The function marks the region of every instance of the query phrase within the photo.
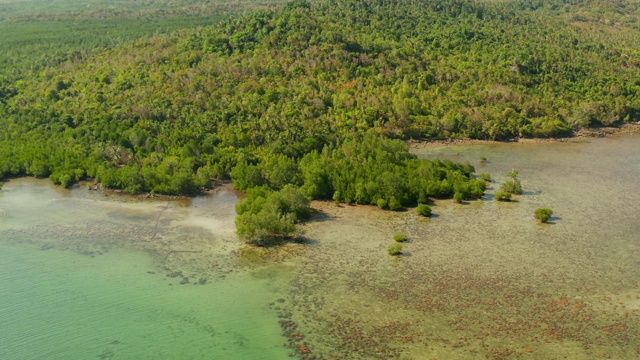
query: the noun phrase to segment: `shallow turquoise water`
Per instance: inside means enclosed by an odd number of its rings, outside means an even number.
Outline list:
[[[120,218],[111,226],[129,227],[126,217],[131,214],[136,229],[144,235],[146,217],[150,222],[159,210],[157,204],[131,210],[126,207],[140,205],[87,198],[92,195],[81,191],[71,192],[55,190],[48,182],[22,178],[8,183],[0,198],[0,320],[0,359],[280,359],[288,356],[278,322],[278,314],[268,305],[285,294],[289,270],[284,266],[255,270],[240,268],[223,276],[208,276],[206,284],[179,284],[178,279],[168,277],[158,265],[158,256],[132,247],[125,237],[134,230],[125,231],[122,237],[105,243],[108,231],[101,232],[99,223],[81,240],[86,243],[100,243],[100,252],[78,251],[77,238],[64,238],[64,232],[117,210]],[[186,216],[183,207],[171,204],[178,209],[166,226]],[[83,233],[81,226],[75,237]],[[66,249],[65,241],[73,244]]]

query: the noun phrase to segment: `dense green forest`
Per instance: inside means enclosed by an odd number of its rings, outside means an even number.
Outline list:
[[[216,0],[149,0],[143,1],[129,0],[0,0],[0,32],[3,36],[0,46],[0,74],[16,77],[25,71],[58,64],[69,59],[77,59],[85,55],[87,51],[104,49],[128,43],[145,36],[164,34],[187,28],[210,25],[222,19],[261,9],[265,9],[284,2],[284,0],[248,0],[242,1]]]
[[[297,1],[286,6],[222,20],[210,26],[197,27],[102,47],[97,39],[90,47],[94,51],[80,52],[72,40],[61,40],[63,56],[36,66],[13,67],[12,59],[37,58],[37,46],[5,54],[0,79],[0,173],[2,177],[29,175],[47,177],[65,186],[89,176],[105,186],[135,193],[145,191],[170,194],[194,193],[211,185],[213,179],[233,179],[238,188],[247,190],[260,185],[276,191],[288,184],[299,185],[308,197],[381,205],[387,209],[422,201],[428,196],[452,196],[458,192],[468,199],[482,194],[469,168],[461,164],[421,162],[412,158],[400,140],[411,138],[438,138],[461,137],[502,140],[523,137],[565,137],[577,128],[637,122],[640,112],[638,1],[523,0],[492,2],[457,0],[330,0],[313,2]],[[17,11],[11,21],[28,25],[32,21],[76,21],[73,12],[20,17]],[[141,6],[114,18],[139,26],[149,10]],[[186,3],[175,10],[178,18],[198,14],[202,6]]]

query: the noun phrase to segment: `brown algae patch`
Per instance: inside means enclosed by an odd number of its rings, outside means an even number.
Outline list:
[[[312,203],[323,215],[305,226],[306,236],[317,241],[308,249],[307,258],[294,282],[283,326],[291,347],[303,358],[336,359],[525,358],[529,356],[552,359],[635,358],[640,355],[640,319],[638,310],[640,270],[637,234],[640,230],[634,215],[640,211],[640,197],[635,190],[640,164],[634,154],[640,149],[633,137],[580,142],[462,146],[428,150],[438,155],[476,164],[478,171],[490,172],[496,180],[492,182],[483,201],[473,201],[463,205],[438,200],[433,207],[435,217],[426,219],[416,215],[415,209],[394,213],[367,206],[348,206],[319,202]],[[507,172],[514,168],[519,169],[526,193],[509,204],[492,201],[494,193]],[[409,236],[401,257],[391,257],[385,252],[397,231],[405,231]],[[553,208],[556,214],[550,224],[538,224],[533,218],[533,210],[544,205]],[[482,155],[490,159],[483,164],[477,164]]]
[[[238,259],[244,264],[252,267],[270,265],[277,263],[281,263],[297,259],[305,254],[306,250],[306,245],[302,243],[288,242],[277,246],[263,247],[248,245],[241,246],[237,251]]]
[[[444,216],[432,219],[422,219],[412,212],[390,213],[367,207],[336,207],[332,204],[314,202],[314,207],[321,209],[331,219],[331,228],[321,223],[311,223],[306,226],[308,236],[318,239],[318,245],[313,247],[294,284],[292,293],[290,321],[296,324],[296,336],[303,334],[305,349],[319,358],[370,359],[401,358],[516,358],[529,354],[546,358],[560,358],[570,354],[574,358],[589,359],[604,353],[614,357],[633,357],[640,330],[640,319],[635,311],[612,308],[605,302],[588,297],[597,290],[588,287],[578,288],[565,286],[561,274],[545,276],[543,272],[527,271],[527,266],[514,266],[520,262],[493,261],[484,256],[485,262],[471,255],[476,247],[485,246],[472,237],[461,237],[459,241],[447,230],[440,233],[434,223],[445,221]],[[406,256],[398,258],[388,256],[383,251],[398,228],[408,231],[410,241],[405,244]],[[530,249],[522,247],[513,249],[511,256],[521,260],[527,257]],[[458,205],[448,203],[433,207],[442,213],[455,212]],[[300,344],[294,341],[292,347],[299,348]]]

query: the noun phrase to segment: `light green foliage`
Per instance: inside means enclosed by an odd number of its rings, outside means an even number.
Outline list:
[[[389,200],[389,209],[394,211],[398,211],[403,209],[402,203],[394,196],[391,196]]]
[[[522,194],[522,186],[520,181],[517,177],[519,173],[518,170],[511,170],[507,175],[510,179],[501,185],[501,191],[506,192],[512,194],[518,195]]]
[[[397,243],[397,242],[390,245],[389,246],[387,250],[389,255],[398,255],[402,254],[403,245],[401,243]]]
[[[505,183],[501,185],[501,191],[506,192],[517,195],[522,194],[522,187],[520,181],[517,179],[513,180],[509,180],[505,182]]]
[[[498,201],[510,201],[512,196],[512,194],[508,192],[502,191],[497,191],[495,194],[495,199]]]
[[[339,204],[341,200],[341,195],[340,191],[335,191],[333,195],[333,199],[336,204]]]
[[[393,239],[397,242],[404,242],[408,239],[408,235],[404,232],[401,232],[394,234]]]
[[[382,198],[379,198],[376,203],[377,206],[381,209],[386,209],[387,207],[387,200]]]
[[[540,221],[540,222],[545,223],[547,222],[553,213],[553,210],[552,210],[548,208],[537,208],[534,213],[534,217]]]
[[[478,175],[480,179],[485,181],[486,182],[490,182],[491,180],[491,175],[487,173],[479,173]]]
[[[425,204],[418,204],[417,210],[418,214],[419,214],[426,217],[430,217],[432,213],[432,208]]]

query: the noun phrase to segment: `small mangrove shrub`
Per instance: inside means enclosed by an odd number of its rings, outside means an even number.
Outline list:
[[[547,222],[553,213],[553,210],[548,208],[537,208],[534,213],[534,217],[540,221],[540,222],[545,223]]]
[[[484,182],[489,182],[491,181],[491,177],[489,173],[479,173],[478,175],[480,179],[486,181]]]
[[[464,194],[463,194],[459,192],[455,192],[453,198],[456,203],[462,203],[464,199]]]
[[[419,214],[426,217],[430,217],[432,213],[432,210],[428,205],[424,204],[418,204],[417,210],[418,214]]]
[[[403,245],[400,243],[393,243],[388,247],[388,251],[389,255],[400,255],[403,248]]]
[[[495,194],[495,199],[498,201],[511,201],[512,194],[508,192],[502,191],[497,191]]]
[[[511,179],[507,181],[500,187],[501,191],[506,192],[513,194],[518,195],[522,194],[522,188],[520,180],[517,178],[518,174],[518,170],[512,170],[506,175]]]
[[[394,241],[399,242],[404,242],[408,239],[408,235],[404,232],[398,232],[400,233],[396,233],[393,237]]]

